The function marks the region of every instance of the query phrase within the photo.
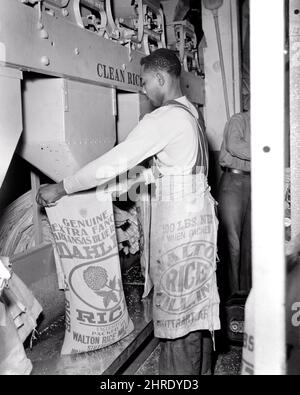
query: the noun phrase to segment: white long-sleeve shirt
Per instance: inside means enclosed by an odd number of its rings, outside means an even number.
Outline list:
[[[134,167],[146,159],[155,155],[158,158],[156,163],[160,172],[164,175],[190,174],[196,161],[198,149],[198,130],[196,122],[186,110],[170,106],[165,106],[157,109],[143,118],[128,136],[126,140],[115,147],[100,157],[88,164],[71,176],[63,180],[65,191],[69,194],[88,189],[104,184],[119,175]],[[192,111],[194,116],[198,119],[198,113],[195,107],[184,96],[175,100],[185,105]]]

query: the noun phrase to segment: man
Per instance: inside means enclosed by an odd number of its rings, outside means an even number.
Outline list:
[[[246,111],[232,116],[225,126],[223,141],[219,161],[223,171],[223,174],[220,181],[218,198],[219,206],[220,231],[219,236],[220,257],[226,266],[228,278],[228,289],[223,291],[226,298],[236,295],[241,295],[245,296],[249,294],[251,287],[251,181],[250,172],[251,168],[250,141],[250,112]]]
[[[108,179],[123,173],[149,158],[153,158],[154,164],[153,173],[145,170],[144,177],[147,184],[154,182],[157,188],[151,203],[152,212],[150,273],[154,284],[153,317],[155,336],[162,339],[160,363],[160,374],[197,374],[210,372],[209,359],[201,360],[205,356],[209,356],[211,343],[210,333],[219,328],[218,306],[219,302],[215,278],[216,238],[217,223],[214,202],[210,195],[206,180],[208,161],[208,155],[206,138],[197,121],[198,112],[182,93],[180,81],[181,65],[175,53],[167,49],[160,49],[141,60],[144,92],[157,109],[144,117],[128,136],[126,140],[70,177],[57,184],[43,187],[39,191],[37,201],[44,205],[52,204],[64,195],[91,188],[106,183]],[[104,170],[108,165],[111,170],[108,178]]]

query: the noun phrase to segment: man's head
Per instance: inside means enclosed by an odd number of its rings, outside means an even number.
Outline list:
[[[152,103],[157,107],[163,104],[169,96],[172,96],[172,92],[180,91],[180,85],[181,65],[179,60],[174,51],[167,49],[159,49],[148,56],[141,59],[143,87],[146,94]]]

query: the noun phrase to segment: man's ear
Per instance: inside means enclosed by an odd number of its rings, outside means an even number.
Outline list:
[[[157,81],[158,79],[159,84],[161,87],[164,86],[165,82],[166,82],[164,77],[162,73],[158,72],[156,74]]]

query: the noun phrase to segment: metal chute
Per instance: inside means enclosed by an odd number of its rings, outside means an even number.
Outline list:
[[[58,181],[67,176],[72,174],[84,165],[100,156],[113,147],[116,141],[116,133],[115,118],[113,112],[113,95],[111,89],[63,79],[51,78],[44,78],[26,81],[23,97],[24,109],[24,126],[23,143],[20,148],[20,154],[30,163],[36,167],[53,180]]]

